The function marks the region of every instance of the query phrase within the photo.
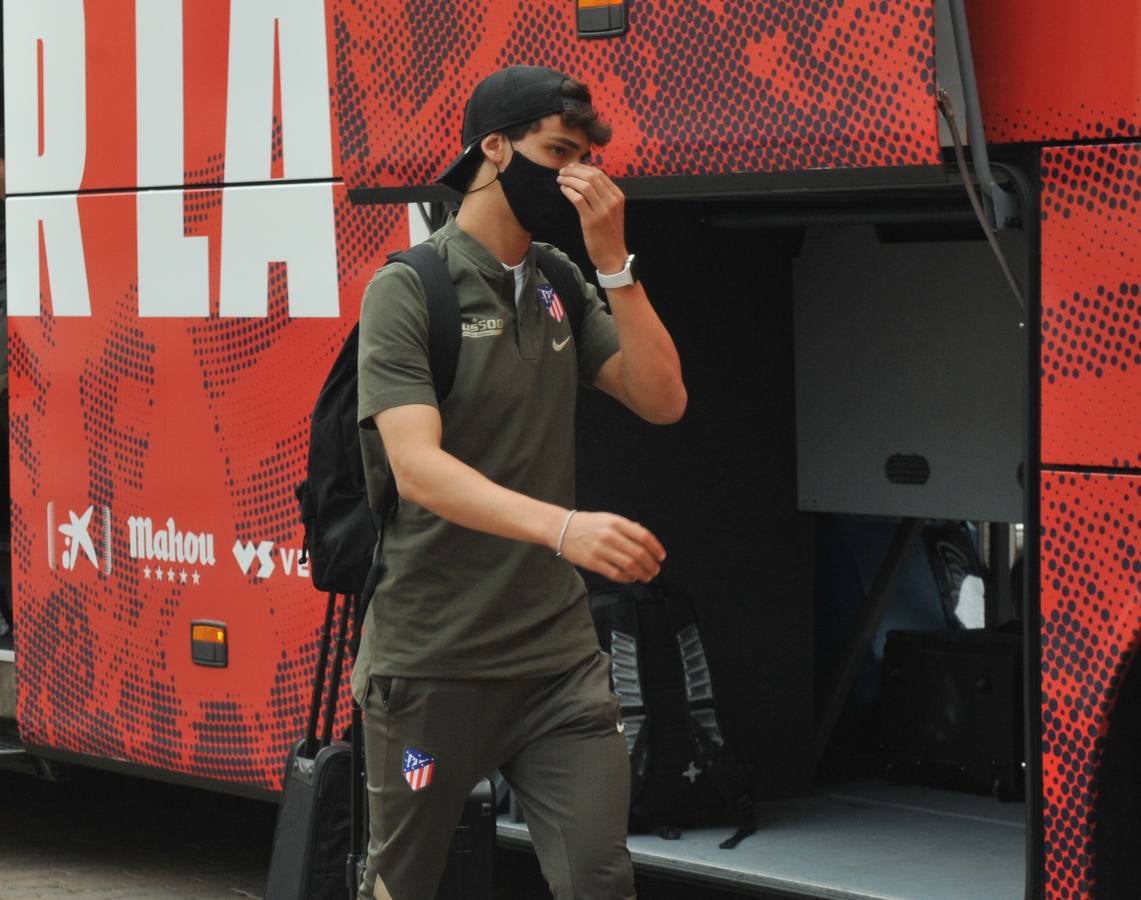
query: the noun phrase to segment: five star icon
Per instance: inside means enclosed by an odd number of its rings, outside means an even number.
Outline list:
[[[201,581],[201,574],[196,570],[188,571],[184,569],[176,572],[173,568],[164,570],[160,567],[151,568],[148,564],[142,568],[144,580],[165,581],[169,583],[176,583],[199,585]]]

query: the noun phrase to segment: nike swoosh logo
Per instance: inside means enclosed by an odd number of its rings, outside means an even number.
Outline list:
[[[559,342],[552,339],[552,346],[555,352],[559,352],[565,348],[571,339],[571,336],[568,335],[563,341]]]

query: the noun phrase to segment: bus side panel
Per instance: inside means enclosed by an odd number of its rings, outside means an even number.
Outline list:
[[[596,158],[615,176],[699,175],[812,169],[936,165],[940,159],[934,100],[934,0],[893,0],[856,4],[841,0],[783,3],[708,0],[630,4],[630,31],[620,39],[584,40],[576,37],[575,3],[541,4],[526,0],[464,0],[454,3],[406,3],[401,0],[331,0],[336,38],[336,78],[344,178],[349,188],[428,186],[459,152],[464,103],[478,80],[508,64],[545,64],[589,83],[596,104],[614,127],[614,139]]]
[[[56,3],[9,3],[5,9],[6,174],[8,194],[255,182],[339,177],[339,135],[331,102],[333,30],[331,9],[319,0],[278,4],[233,4],[228,0],[136,4],[136,0],[60,0]]]
[[[1037,142],[1141,136],[1141,6],[1134,0],[1106,0],[1080,7],[1068,0],[967,0],[970,36],[988,142]]]
[[[1141,477],[1044,471],[1042,495],[1042,763],[1045,857],[1044,883],[1046,900],[1082,900],[1096,895],[1093,875],[1099,825],[1095,814],[1101,764],[1106,745],[1116,737],[1108,726],[1121,678],[1137,651],[1141,621],[1141,533],[1136,522],[1141,514]]]
[[[9,255],[9,298],[21,311],[10,318],[13,552],[19,733],[27,745],[101,757],[255,788],[279,789],[287,746],[303,729],[324,603],[298,558],[302,535],[294,488],[305,476],[310,411],[320,385],[358,311],[364,286],[387,252],[408,245],[408,219],[405,207],[355,207],[338,185],[312,184],[180,191],[8,199],[9,240],[42,241],[43,254]],[[191,660],[191,622],[223,622],[229,635],[226,667],[202,666]],[[181,205],[174,233],[160,239],[137,223],[146,214],[161,224],[167,204]]]
[[[1121,676],[1135,654],[1141,621],[1137,518],[1141,511],[1141,478],[1134,473],[1141,464],[1141,427],[1137,423],[1136,404],[1141,378],[1141,146],[1122,144],[1044,149],[1042,153],[1041,285],[1042,509],[1041,591],[1044,881],[1047,899],[1092,897],[1098,836],[1097,805],[1103,752],[1115,738],[1109,726]],[[1075,468],[1125,470],[1115,475],[1068,471]]]
[[[1137,396],[1141,396],[1141,143],[1097,146],[1048,148],[1042,152],[1042,353],[1042,459],[1046,465],[1141,468],[1141,422],[1136,413]]]

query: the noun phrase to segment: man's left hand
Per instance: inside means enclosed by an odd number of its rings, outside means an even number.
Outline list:
[[[560,169],[558,180],[562,192],[575,207],[579,214],[586,248],[592,262],[599,271],[608,274],[623,270],[628,254],[625,243],[624,224],[624,208],[625,198],[622,192],[601,169],[581,163],[572,163]]]

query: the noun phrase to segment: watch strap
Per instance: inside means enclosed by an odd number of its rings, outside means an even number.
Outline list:
[[[634,254],[630,254],[627,258],[624,267],[619,272],[607,274],[596,270],[597,279],[599,286],[605,289],[621,287],[634,284],[636,280],[633,271],[633,266],[635,258]]]

